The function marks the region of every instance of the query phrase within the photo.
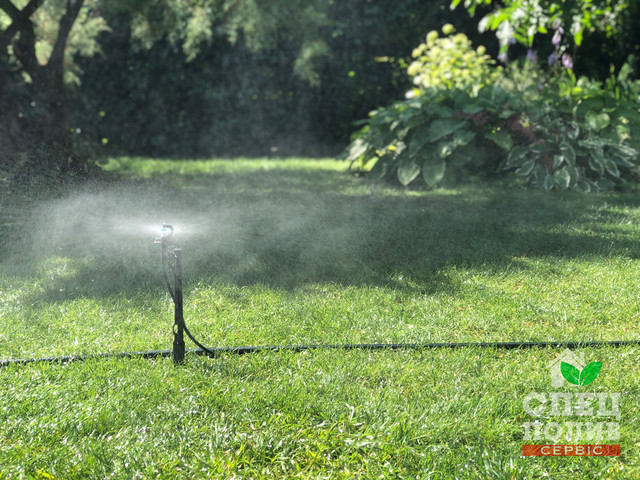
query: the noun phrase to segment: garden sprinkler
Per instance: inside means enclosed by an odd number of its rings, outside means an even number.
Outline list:
[[[185,352],[184,331],[185,327],[183,311],[182,272],[181,249],[171,246],[171,239],[175,230],[172,225],[164,223],[160,229],[159,234],[156,238],[154,243],[162,245],[162,261],[164,278],[168,289],[174,303],[174,324],[173,329],[174,337],[172,355],[174,364],[178,365],[183,363]],[[174,283],[172,288],[167,275],[167,264],[173,269],[174,277]]]
[[[169,244],[172,236],[174,232],[174,227],[169,224],[163,223],[158,236],[156,238],[154,243],[159,244]]]

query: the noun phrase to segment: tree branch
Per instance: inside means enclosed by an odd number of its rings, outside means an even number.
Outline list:
[[[20,29],[24,24],[29,22],[32,14],[40,7],[44,0],[30,0],[28,4],[21,10],[14,6],[10,0],[0,0],[0,9],[4,11],[9,16],[13,23],[9,26],[8,30],[12,28],[15,23],[17,28]]]
[[[46,67],[55,80],[62,82],[64,62],[64,57],[67,41],[71,30],[83,5],[84,0],[67,0],[66,10],[59,22],[59,27],[58,34],[48,61]]]
[[[9,0],[0,0],[0,8],[10,17],[13,22],[20,21],[22,17],[21,18],[21,13],[19,9]]]
[[[30,18],[36,10],[40,7],[44,0],[30,0],[28,4],[20,11],[10,0],[0,0],[0,8],[11,18],[12,22],[0,35],[0,55],[3,55],[8,44],[10,43],[17,33],[20,33],[20,39],[14,44],[14,54],[23,66],[26,72],[32,76],[36,75],[39,67],[36,56],[35,49],[35,37],[33,25]]]

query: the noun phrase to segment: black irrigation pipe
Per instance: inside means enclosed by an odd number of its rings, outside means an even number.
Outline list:
[[[189,351],[204,356],[217,357],[227,354],[237,354],[237,355],[270,351],[275,352],[283,351],[302,352],[308,350],[330,349],[349,350],[416,350],[439,349],[485,348],[504,349],[563,348],[574,349],[592,347],[609,347],[640,346],[640,341],[597,341],[541,342],[467,342],[419,343],[406,343],[386,344],[382,343],[364,344],[314,344],[292,345],[266,346],[218,347],[207,351],[200,349]]]
[[[172,354],[172,350],[154,350],[150,351],[128,352],[93,354],[71,355],[55,357],[51,357],[24,359],[6,359],[0,361],[0,367],[6,367],[12,365],[24,365],[38,363],[60,363],[60,364],[73,362],[84,361],[95,359],[116,358],[135,358],[139,357],[144,358],[170,357]]]
[[[546,348],[566,348],[573,349],[593,347],[611,347],[640,346],[640,340],[630,340],[626,341],[575,341],[559,342],[549,341],[527,342],[463,342],[421,343],[404,343],[386,344],[382,343],[364,344],[311,344],[293,345],[221,347],[186,350],[186,353],[215,358],[227,355],[239,355],[264,352],[278,352],[282,351],[299,352],[310,350],[330,349],[349,350],[415,350],[438,349],[488,348],[512,350],[517,349]],[[25,359],[9,359],[0,361],[0,368],[12,365],[23,365],[35,363],[66,363],[96,359],[113,358],[135,358],[139,357],[148,359],[160,357],[173,357],[173,350],[154,350],[150,351],[93,354]]]

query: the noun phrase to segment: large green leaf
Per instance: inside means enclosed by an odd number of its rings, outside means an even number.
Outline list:
[[[411,112],[411,114],[404,114],[402,119],[404,123],[407,128],[412,129],[428,122],[430,118],[421,110],[416,112],[415,109],[409,109]]]
[[[547,191],[551,190],[556,184],[555,179],[553,175],[547,173],[543,182],[543,188]]]
[[[511,136],[508,132],[504,131],[496,131],[494,132],[489,132],[484,136],[488,139],[494,142],[496,145],[504,150],[509,151],[513,148],[513,140]]]
[[[406,186],[410,183],[420,174],[421,168],[420,164],[415,157],[410,156],[406,150],[398,158],[399,162],[397,172],[397,177],[401,184]]]
[[[617,156],[621,159],[627,160],[627,161],[635,159],[639,154],[639,152],[633,148],[627,145],[623,144],[616,144],[611,146],[612,149]]]
[[[595,150],[590,153],[588,159],[590,168],[601,175],[604,174],[604,163],[605,165],[604,156],[602,150]]]
[[[452,154],[456,147],[454,141],[448,140],[442,140],[437,143],[436,147],[439,157],[444,159]]]
[[[577,107],[577,111],[578,115],[583,116],[596,112],[600,112],[605,108],[606,104],[604,98],[600,96],[595,97],[587,98],[580,101]]]
[[[610,123],[610,116],[606,113],[597,113],[593,111],[588,111],[585,116],[585,121],[587,128],[598,131],[602,130],[607,127]]]
[[[454,132],[453,139],[454,143],[458,146],[462,146],[466,145],[475,138],[476,134],[473,130],[467,129],[459,129]]]
[[[399,129],[395,133],[397,139],[402,141],[403,140],[404,140],[406,136],[410,133],[410,129],[408,127],[404,127]]]
[[[530,160],[523,163],[522,166],[515,171],[515,174],[519,176],[526,176],[530,175],[536,165],[536,163],[534,160]]]
[[[564,156],[562,155],[554,155],[553,157],[553,161],[552,166],[553,164],[553,169],[556,170],[562,165],[565,160]]]
[[[612,159],[620,166],[628,168],[634,168],[636,165],[632,162],[631,162],[626,158],[618,155],[612,154]]]
[[[388,172],[390,168],[391,164],[391,159],[388,153],[377,160],[369,172],[370,176],[375,179],[380,179],[384,177]]]
[[[446,164],[444,160],[440,158],[434,158],[426,161],[422,168],[422,174],[424,179],[427,184],[433,188],[441,181],[444,175],[446,168]]]
[[[517,166],[524,162],[530,151],[527,147],[520,145],[515,147],[509,152],[507,164],[510,166]]]
[[[566,170],[570,176],[570,185],[576,186],[578,183],[581,179],[582,175],[580,169],[579,169],[575,167],[567,166],[569,167],[565,167]]]
[[[416,157],[422,148],[429,143],[429,138],[427,134],[426,129],[419,129],[412,134],[412,138],[409,142],[409,155],[412,157]]]
[[[615,162],[609,158],[605,158],[604,161],[604,166],[607,172],[613,176],[617,178],[620,178],[620,172]]]
[[[579,125],[575,122],[572,122],[571,125],[566,132],[569,139],[573,140],[573,141],[577,140],[581,132]]]
[[[537,154],[543,154],[547,152],[555,151],[556,150],[556,146],[552,143],[548,141],[541,141],[536,143],[535,143],[529,147],[531,151],[536,153]]]
[[[561,169],[554,172],[554,177],[556,184],[564,188],[569,188],[571,181],[571,176],[565,167]]]
[[[503,110],[499,113],[498,118],[503,119],[507,119],[517,114],[517,112],[513,110],[509,109],[504,109],[506,110]]]
[[[461,128],[466,125],[467,121],[464,119],[437,119],[432,122],[429,127],[428,130],[429,141],[434,142],[445,136],[450,134]]]
[[[359,159],[360,157],[364,155],[368,148],[368,144],[361,137],[352,143],[349,148],[346,160],[352,162]]]
[[[560,145],[560,152],[561,150],[563,156],[570,165],[575,165],[576,154],[573,148],[569,143],[563,142]]]

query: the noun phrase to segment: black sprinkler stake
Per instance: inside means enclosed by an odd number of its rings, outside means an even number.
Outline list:
[[[173,332],[174,332],[173,351],[173,360],[175,365],[179,365],[183,363],[185,354],[184,329],[183,302],[182,276],[181,253],[181,249],[174,249],[173,252],[175,258],[174,271],[174,290],[175,294],[174,303],[175,310]]]
[[[182,250],[171,245],[171,240],[175,229],[172,225],[164,223],[154,243],[162,245],[162,263],[165,282],[174,303],[174,319],[173,332],[174,336],[173,345],[172,356],[175,366],[184,363],[185,351],[184,332],[185,328],[183,308],[182,269],[181,254]],[[167,273],[167,264],[173,268],[174,277],[173,288],[169,280]]]

